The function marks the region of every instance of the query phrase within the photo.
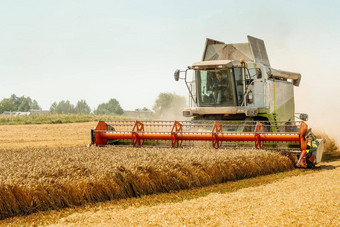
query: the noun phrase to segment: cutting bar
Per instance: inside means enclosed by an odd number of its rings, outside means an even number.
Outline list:
[[[263,148],[265,142],[295,142],[299,143],[301,151],[306,149],[308,140],[305,137],[308,127],[305,122],[300,122],[287,126],[283,132],[272,132],[270,129],[265,132],[264,128],[273,127],[267,125],[263,122],[248,122],[245,124],[230,124],[230,122],[220,122],[216,121],[208,122],[203,122],[155,121],[148,121],[144,122],[140,121],[131,122],[133,121],[124,122],[120,121],[115,124],[111,122],[109,124],[104,121],[99,121],[96,127],[91,130],[91,143],[99,146],[103,146],[107,145],[109,140],[128,140],[132,141],[133,146],[142,147],[145,140],[156,140],[171,141],[171,147],[178,147],[182,146],[183,141],[211,141],[214,148],[220,148],[223,142],[254,142],[256,148]],[[242,127],[242,132],[236,130],[232,131],[227,131],[232,127]],[[123,126],[125,130],[117,130],[115,129]],[[161,128],[163,129],[156,131],[148,131]],[[280,122],[275,123],[272,125],[280,125]],[[148,126],[149,130],[145,130]]]

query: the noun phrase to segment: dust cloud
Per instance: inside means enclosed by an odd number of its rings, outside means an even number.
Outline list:
[[[340,51],[335,51],[340,46],[329,45],[325,43],[332,43],[331,40],[323,42],[326,37],[308,37],[295,35],[291,34],[291,36],[286,36],[283,38],[275,37],[275,39],[265,41],[271,65],[272,68],[301,73],[302,77],[301,82],[299,87],[294,87],[295,109],[295,113],[307,113],[309,116],[307,123],[315,132],[321,132],[336,140],[337,144],[340,144],[340,118],[337,116],[340,111],[340,101],[338,93],[340,89],[340,72],[336,69],[337,61],[340,56]]]
[[[172,102],[169,106],[169,107],[163,110],[161,114],[157,117],[156,118],[157,120],[174,121],[180,121],[189,120],[189,118],[185,117],[184,117],[182,113],[184,108],[187,107],[185,104],[178,103]]]

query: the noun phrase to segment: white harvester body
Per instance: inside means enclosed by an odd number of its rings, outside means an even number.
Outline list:
[[[248,36],[249,43],[231,44],[225,44],[216,40],[207,39],[202,60],[193,64],[188,68],[194,71],[192,81],[187,82],[190,95],[189,107],[183,110],[183,115],[187,117],[192,117],[200,119],[239,120],[251,119],[256,120],[281,121],[294,121],[295,117],[294,90],[294,85],[298,87],[301,79],[301,74],[271,68],[269,62],[263,40]],[[223,81],[228,85],[222,89],[214,88],[212,84],[215,79],[220,72]]]

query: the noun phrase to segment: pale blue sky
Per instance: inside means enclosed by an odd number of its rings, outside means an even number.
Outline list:
[[[8,97],[12,94],[29,96],[37,101],[44,109],[48,109],[53,101],[68,100],[75,104],[79,99],[85,99],[92,108],[115,97],[125,110],[145,107],[151,108],[159,92],[175,92],[182,95],[187,95],[185,84],[173,81],[173,72],[178,68],[183,69],[201,58],[206,37],[223,41],[227,43],[247,42],[246,36],[250,35],[264,39],[272,67],[302,73],[301,87],[295,89],[297,111],[310,113],[310,123],[319,127],[323,125],[335,135],[340,125],[337,115],[340,111],[340,102],[337,97],[340,90],[340,73],[337,66],[340,60],[340,1],[248,1],[244,0],[232,1],[164,1],[54,0],[6,1],[0,0],[0,99]]]

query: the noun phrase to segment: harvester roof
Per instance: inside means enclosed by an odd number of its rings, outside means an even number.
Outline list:
[[[231,60],[213,60],[211,61],[202,61],[194,63],[191,67],[192,69],[199,70],[212,69],[210,68],[216,69],[231,68],[233,65],[233,61]],[[238,62],[239,64],[239,61]]]
[[[205,49],[204,49],[202,61],[223,60],[238,60],[243,59],[246,61],[250,61],[263,64],[267,66],[271,66],[270,65],[268,57],[265,46],[264,41],[251,36],[247,36],[248,40],[248,43],[226,44],[224,42],[218,41],[211,39],[206,39]]]

